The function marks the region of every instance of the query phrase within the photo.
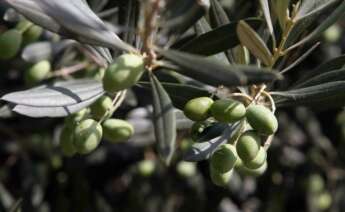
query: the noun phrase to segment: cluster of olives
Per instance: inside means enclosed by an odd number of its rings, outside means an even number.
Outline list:
[[[278,128],[278,122],[272,111],[262,105],[251,104],[247,107],[239,101],[232,99],[221,99],[215,101],[208,97],[200,97],[188,101],[184,109],[184,115],[195,122],[192,128],[192,134],[199,134],[211,124],[212,125],[216,122],[229,124],[239,122],[244,123],[243,127],[229,139],[227,144],[221,145],[212,155],[210,159],[210,175],[214,184],[221,186],[228,184],[234,168],[243,173],[248,175],[257,176],[261,175],[266,170],[267,166],[266,160],[267,156],[266,150],[263,146],[263,141],[262,139],[274,134]]]
[[[0,36],[0,59],[2,60],[6,60],[14,58],[18,53],[23,43],[23,45],[24,45],[38,40],[42,34],[43,30],[41,27],[37,26],[26,20],[22,20],[20,21],[19,21],[16,27],[3,32]]]
[[[102,137],[111,142],[116,143],[127,140],[134,134],[134,128],[130,123],[124,120],[111,118],[114,112],[114,107],[112,99],[108,96],[105,95],[100,98],[89,108],[83,110],[67,118],[61,134],[60,145],[63,152],[66,156],[71,156],[77,153],[82,154],[87,154],[93,151],[100,144]],[[145,69],[144,64],[144,59],[140,56],[132,54],[125,54],[118,57],[115,62],[108,67],[103,78],[103,86],[106,91],[111,94],[124,90],[132,86],[139,80]]]

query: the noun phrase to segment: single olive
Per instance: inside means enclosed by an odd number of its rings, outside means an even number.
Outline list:
[[[72,129],[65,126],[62,130],[60,136],[60,141],[59,145],[62,151],[62,153],[66,156],[70,157],[76,154],[77,152],[77,151],[74,145],[73,136],[73,131]]]
[[[233,123],[240,120],[245,116],[246,110],[244,105],[240,102],[235,100],[229,99],[221,99],[223,100],[218,100],[214,102],[210,110],[213,117],[220,122],[231,123]]]
[[[106,96],[102,96],[94,103],[90,106],[91,112],[92,117],[98,120],[100,120],[105,114],[107,119],[108,118],[112,116],[112,109],[113,105],[112,100],[110,97]]]
[[[181,161],[177,164],[176,169],[177,173],[181,176],[187,178],[191,177],[197,174],[197,169],[196,164],[192,162]]]
[[[257,131],[250,130],[243,133],[239,138],[236,144],[236,150],[238,155],[241,159],[242,161],[247,162],[252,161],[257,155],[259,151],[261,143],[261,139],[259,135],[255,132]]]
[[[5,60],[10,59],[16,56],[19,51],[23,40],[21,32],[15,29],[11,29],[11,30],[6,31],[0,35],[0,59]]]
[[[144,177],[148,177],[152,175],[155,171],[156,167],[155,161],[153,160],[149,160],[148,159],[140,161],[137,165],[137,169],[139,174]]]
[[[39,39],[43,32],[43,29],[40,27],[36,25],[34,25],[32,26],[23,33],[23,42],[24,44],[28,44],[36,41]]]
[[[35,64],[29,69],[26,71],[25,76],[25,80],[28,85],[33,85],[47,78],[49,75],[51,71],[51,65],[49,61],[45,60],[44,60]]]
[[[262,166],[266,161],[267,157],[267,153],[265,149],[266,148],[260,147],[259,151],[254,159],[250,161],[246,161],[244,162],[245,166],[251,169],[256,169]]]
[[[184,108],[184,112],[185,116],[194,121],[202,121],[207,119],[210,115],[210,109],[214,101],[211,98],[207,97],[199,97],[190,100],[187,102]]]
[[[145,65],[143,57],[137,55],[131,54],[124,54],[119,57],[116,60],[113,64],[108,67],[103,78],[103,85],[104,89],[108,92],[113,93],[129,88],[135,84],[141,77],[145,69]]]
[[[212,155],[210,161],[212,168],[221,173],[225,173],[229,171],[234,167],[237,160],[236,154],[233,151],[229,144],[225,144],[227,145],[221,145]]]
[[[103,132],[102,127],[99,123],[92,119],[88,119],[81,121],[76,127],[74,131],[74,144],[79,154],[86,154],[91,152],[97,148],[101,140]]]
[[[246,115],[247,120],[250,125],[257,131],[261,134],[265,135],[269,135],[273,134],[277,131],[278,127],[278,122],[275,116],[269,109],[262,105],[252,105],[247,108]]]
[[[221,173],[216,170],[211,166],[210,167],[210,176],[212,181],[215,185],[223,187],[229,184],[233,171],[233,169],[225,173]]]
[[[104,138],[114,143],[115,143],[128,140],[134,133],[134,129],[132,125],[128,122],[124,120],[118,119],[109,119],[105,121],[102,123],[104,134]]]

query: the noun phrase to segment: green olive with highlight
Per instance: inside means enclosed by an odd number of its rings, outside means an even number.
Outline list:
[[[210,115],[210,109],[214,101],[211,98],[207,97],[198,97],[200,98],[195,98],[188,101],[185,106],[184,108],[184,112],[185,116],[194,121],[202,121],[207,119]]]
[[[103,132],[102,127],[98,122],[92,119],[87,119],[82,121],[78,124],[77,125],[74,131],[74,144],[78,153],[83,154],[87,154],[91,152],[97,148],[101,141]]]
[[[63,154],[68,157],[71,157],[77,153],[77,151],[75,147],[73,139],[74,139],[73,130],[70,128],[65,126],[62,130],[60,136],[60,141],[59,145]]]
[[[23,42],[24,44],[28,44],[36,41],[39,39],[43,32],[43,29],[40,27],[36,25],[33,25],[23,33]]]
[[[251,169],[247,167],[242,163],[240,163],[236,166],[236,170],[240,173],[244,175],[256,177],[258,177],[264,174],[267,169],[267,161],[265,161],[265,163],[263,165],[256,169]]]
[[[218,186],[223,187],[229,184],[231,177],[233,173],[233,169],[225,173],[221,173],[216,170],[211,166],[210,167],[210,176],[211,180],[214,184]]]
[[[214,169],[218,172],[223,173],[225,173],[229,171],[235,166],[237,159],[236,155],[233,151],[231,147],[229,146],[232,146],[227,144],[219,147],[212,155],[210,159],[210,163],[213,169]]]
[[[111,117],[113,112],[112,110],[113,106],[112,100],[110,97],[106,96],[102,96],[94,103],[90,106],[91,112],[92,117],[98,120],[102,119],[104,115],[106,119],[107,118]]]
[[[250,161],[246,161],[245,160],[244,165],[247,167],[251,169],[256,169],[262,166],[266,161],[267,157],[267,153],[264,147],[260,147],[259,151],[254,159]]]
[[[5,60],[13,58],[16,56],[20,49],[22,42],[23,39],[22,34],[19,30],[13,29],[6,31],[0,35],[0,59]]]
[[[133,54],[124,54],[116,59],[115,63],[111,64],[107,69],[103,78],[103,86],[106,91],[110,93],[114,93],[122,90],[127,89],[136,84],[141,77],[144,72],[145,68],[144,58],[140,56]]]
[[[252,105],[247,108],[246,114],[246,118],[248,122],[251,126],[252,127],[261,134],[266,135],[271,135],[273,134],[277,131],[278,127],[278,122],[275,116],[269,109],[262,105]]]
[[[214,102],[210,110],[212,115],[217,121],[227,123],[232,123],[236,122],[240,120],[245,116],[246,110],[244,105],[240,102],[235,100],[229,99],[221,99],[223,100],[218,100]]]
[[[124,120],[118,119],[109,119],[105,121],[102,123],[104,134],[104,138],[111,142],[116,143],[125,141],[129,139],[134,133],[134,127],[128,122]]]
[[[51,63],[48,61],[46,59],[35,64],[29,69],[26,71],[25,76],[25,80],[28,85],[33,85],[38,83],[43,80],[47,78],[51,72]]]
[[[251,130],[243,133],[239,138],[236,144],[236,150],[239,157],[240,157],[242,161],[247,162],[252,161],[257,155],[259,151],[261,144],[261,139],[259,135],[258,135],[256,131]]]

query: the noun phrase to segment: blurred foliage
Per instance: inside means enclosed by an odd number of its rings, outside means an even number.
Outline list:
[[[180,131],[178,136],[179,148],[171,166],[167,167],[160,163],[152,146],[152,134],[137,135],[130,142],[122,144],[113,144],[105,143],[93,153],[86,156],[64,157],[58,147],[58,137],[63,123],[63,119],[31,119],[16,115],[7,119],[0,119],[0,211],[17,211],[15,205],[20,205],[22,211],[49,212],[63,212],[67,211],[82,212],[138,211],[149,212],[217,211],[221,212],[254,211],[276,212],[293,211],[324,211],[345,212],[345,111],[338,110],[324,111],[300,107],[278,112],[279,130],[269,151],[268,168],[263,176],[256,178],[241,175],[235,172],[229,185],[223,189],[211,184],[207,161],[194,164],[178,161],[186,146],[190,145],[190,140],[183,139],[188,132]],[[325,32],[320,46],[281,83],[289,84],[297,80],[306,70],[310,70],[320,64],[345,53],[345,18]],[[0,95],[27,87],[24,73],[33,65],[25,61],[19,56],[10,61],[0,60]],[[136,99],[136,95],[145,97],[149,95],[146,91],[135,88],[132,95],[117,113],[117,116],[130,119],[139,124],[149,125],[148,116],[150,109],[149,102],[144,98]],[[232,19],[234,12],[237,18],[247,17],[258,5],[247,2],[242,4],[241,11],[235,11],[238,6],[236,1],[224,1],[224,6]],[[51,60],[54,71],[71,62],[72,59],[60,56]],[[0,32],[16,27],[13,22],[1,21]],[[111,9],[118,1],[109,1],[102,10]],[[53,35],[45,31],[39,39],[51,39]],[[91,67],[87,74],[96,75]],[[6,10],[6,7],[0,7],[2,16]],[[25,45],[33,41],[25,40]],[[73,58],[82,56],[76,53]],[[9,112],[2,108],[1,113]]]

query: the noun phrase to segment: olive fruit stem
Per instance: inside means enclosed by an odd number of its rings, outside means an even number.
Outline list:
[[[110,112],[111,111],[115,112],[121,105],[125,98],[127,91],[128,90],[122,90],[124,91],[117,92],[112,102],[112,107],[106,111],[102,118],[100,119],[98,123],[100,123],[104,122]]]
[[[264,91],[262,92],[263,94],[264,95],[269,99],[271,107],[271,110],[274,114],[276,110],[276,106],[274,100],[270,94],[268,92]]]
[[[90,62],[84,62],[71,66],[62,68],[53,72],[50,77],[57,77],[61,76],[65,77],[69,75],[82,70],[91,64],[88,63]]]
[[[266,151],[268,150],[272,143],[274,136],[275,135],[271,135],[265,140],[267,141],[265,141],[263,146]]]

